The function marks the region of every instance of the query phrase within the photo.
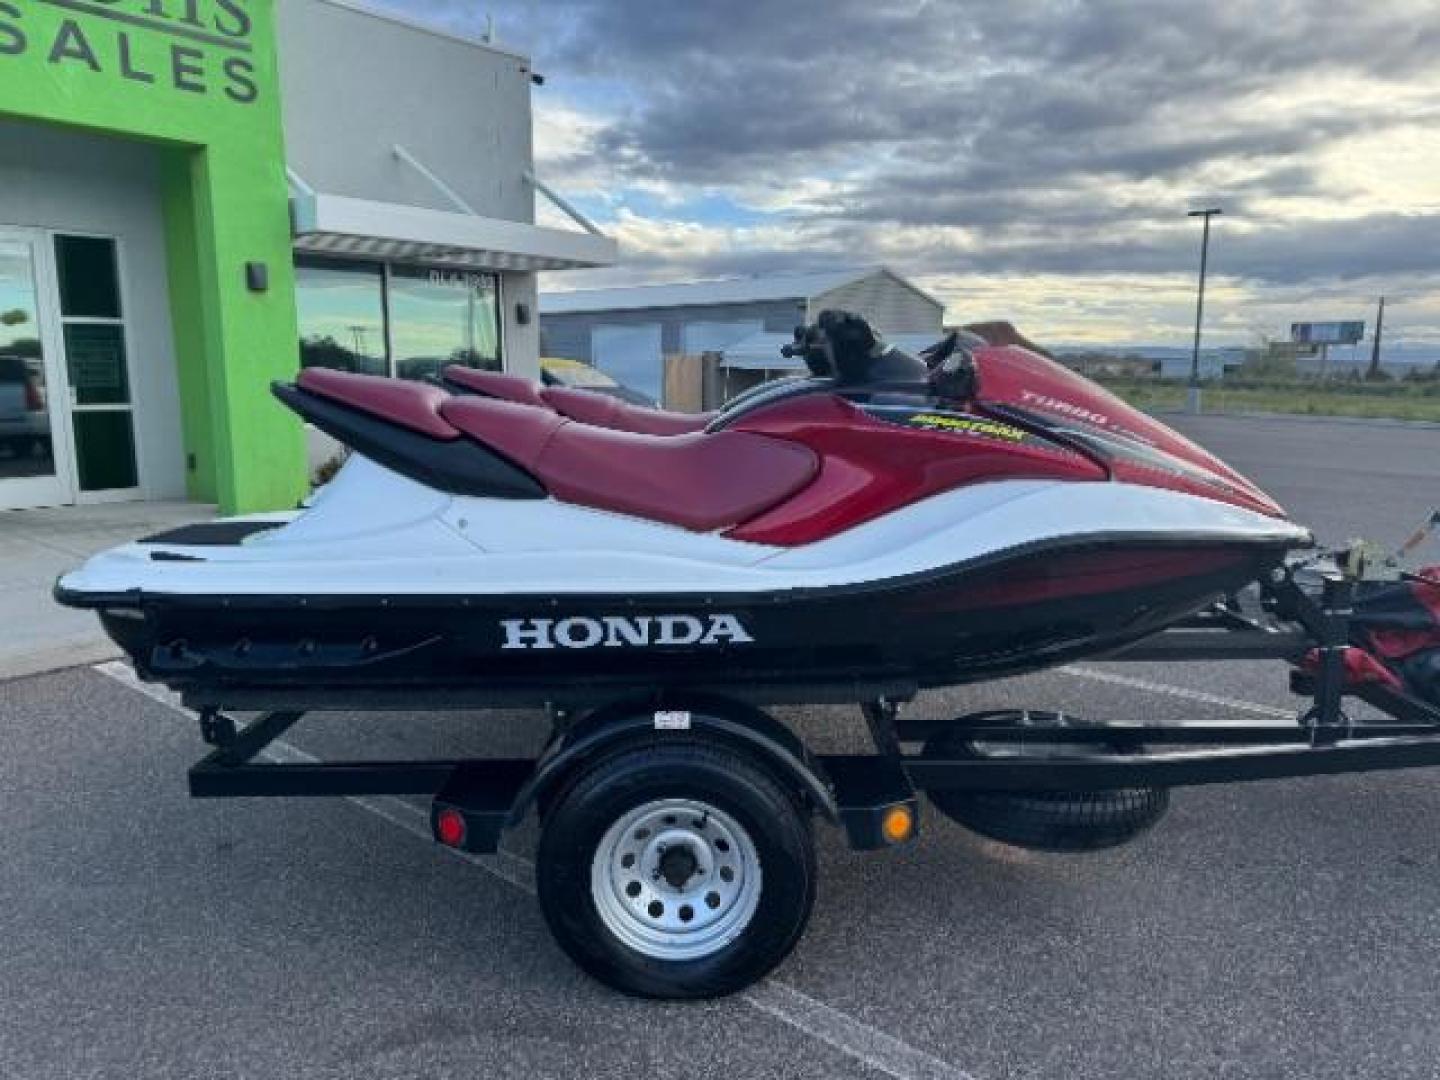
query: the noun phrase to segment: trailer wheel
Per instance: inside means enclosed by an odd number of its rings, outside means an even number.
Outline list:
[[[542,911],[558,943],[586,972],[619,991],[652,998],[708,998],[735,992],[758,980],[786,957],[805,931],[815,896],[815,858],[809,820],[797,799],[749,757],[722,746],[690,741],[633,746],[595,763],[561,794],[545,819],[537,857],[537,889]]]
[[[953,821],[983,836],[1019,847],[1050,852],[1075,852],[1104,850],[1128,842],[1156,824],[1169,808],[1169,788],[1136,787],[1101,791],[1009,792],[938,788],[927,793],[933,805]],[[1088,747],[1028,740],[1021,742],[978,742],[967,736],[964,720],[928,740],[922,751],[925,757],[983,759],[1026,757],[1094,757],[1139,749],[1119,745]],[[987,724],[1022,723],[1026,726],[1064,726],[1068,721],[1061,713],[1011,712],[979,714],[968,721]]]

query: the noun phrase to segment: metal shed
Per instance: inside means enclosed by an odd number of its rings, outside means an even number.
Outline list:
[[[758,333],[789,333],[796,325],[810,321],[826,308],[840,308],[864,315],[884,333],[941,335],[944,304],[884,265],[868,267],[542,294],[540,301],[542,354],[588,361],[657,399],[661,397],[664,357],[719,352]]]

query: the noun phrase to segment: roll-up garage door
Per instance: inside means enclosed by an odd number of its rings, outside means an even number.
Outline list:
[[[763,330],[763,323],[758,320],[731,322],[710,322],[702,321],[687,323],[682,327],[682,353],[688,356],[694,356],[709,352],[720,352],[736,342]]]

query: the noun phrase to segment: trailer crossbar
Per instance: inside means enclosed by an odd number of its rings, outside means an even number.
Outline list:
[[[1086,759],[1038,758],[931,759],[907,755],[903,764],[916,787],[923,789],[963,789],[997,791],[1096,791],[1135,787],[1178,787],[1440,766],[1440,737],[1430,736],[1343,740],[1325,745],[1308,744],[1280,747],[1240,747],[1155,754],[1120,755]]]
[[[1315,729],[1297,724],[1283,725],[1237,723],[1215,724],[1115,724],[1101,723],[1049,728],[999,724],[967,724],[964,729],[967,739],[1022,745],[1029,743],[1042,744],[1113,745],[1121,748],[1142,745],[1244,745],[1248,746],[1309,745],[1318,742]],[[1418,736],[1440,736],[1440,726],[1416,723],[1356,725],[1345,730],[1356,738],[1365,740]],[[955,728],[956,720],[922,720],[902,721],[896,724],[897,735],[903,743],[921,742]]]

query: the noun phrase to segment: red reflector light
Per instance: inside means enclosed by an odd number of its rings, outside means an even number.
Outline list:
[[[44,411],[45,406],[44,399],[38,384],[32,376],[25,383],[25,394],[26,410],[32,412]]]
[[[464,816],[456,809],[448,808],[443,810],[437,815],[436,830],[439,841],[447,846],[460,847],[464,842],[466,831]]]

